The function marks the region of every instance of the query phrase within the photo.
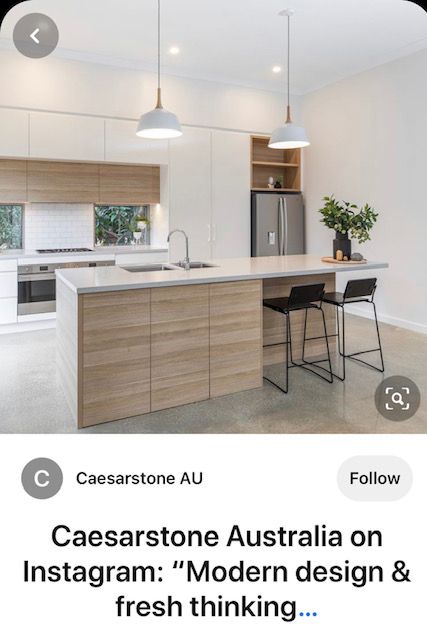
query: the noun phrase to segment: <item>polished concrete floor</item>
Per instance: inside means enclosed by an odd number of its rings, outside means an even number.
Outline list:
[[[308,434],[319,433],[427,433],[427,336],[382,324],[381,328],[386,364],[386,375],[404,375],[414,380],[420,389],[422,397],[421,406],[417,414],[406,422],[396,423],[387,420],[377,413],[374,401],[375,389],[383,378],[382,374],[353,362],[348,363],[347,383],[336,382],[331,385],[304,371],[297,369],[290,372],[290,393],[286,396],[266,382],[261,389],[102,425],[79,431],[81,435],[95,433],[284,433]],[[0,433],[77,433],[56,376],[55,330],[40,331],[0,336]],[[348,322],[347,329],[352,343],[349,348],[373,347],[373,325],[363,318],[353,317]],[[268,372],[271,376],[281,374],[280,367],[271,367]]]

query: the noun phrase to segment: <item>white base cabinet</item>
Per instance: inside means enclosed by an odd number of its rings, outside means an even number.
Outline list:
[[[12,324],[17,322],[17,260],[5,260],[0,262],[0,325]]]

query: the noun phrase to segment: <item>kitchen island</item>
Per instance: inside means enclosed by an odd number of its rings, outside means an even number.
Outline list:
[[[356,272],[388,268],[385,262],[369,262],[365,264],[327,264],[318,256],[302,255],[297,256],[211,260],[208,267],[185,270],[173,268],[164,271],[136,272],[118,267],[57,270],[57,352],[59,375],[76,424],[80,428],[261,387],[263,366],[282,362],[285,356],[283,317],[262,306],[262,299],[288,295],[293,285],[324,282],[327,291],[335,290],[335,273],[352,272],[351,277],[358,277]],[[302,343],[303,312],[294,312],[292,319],[292,337],[296,355]],[[310,313],[309,337],[321,336],[321,319],[317,311]],[[309,340],[306,357],[322,354],[322,341]],[[333,309],[325,308],[329,334],[335,334],[335,315]]]

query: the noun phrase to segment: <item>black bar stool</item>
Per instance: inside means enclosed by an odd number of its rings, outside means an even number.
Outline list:
[[[289,387],[289,369],[296,367],[303,368],[321,378],[329,383],[333,383],[333,377],[325,317],[321,302],[324,294],[325,283],[296,286],[292,288],[289,297],[271,299],[267,299],[262,302],[264,306],[284,315],[285,319],[286,339],[284,343],[278,343],[286,345],[285,372],[285,387],[283,388],[273,381],[264,376],[264,379],[272,384],[284,393],[288,393]],[[327,360],[318,361],[305,361],[305,348],[307,321],[308,311],[313,309],[320,311],[322,315],[324,331],[324,335],[327,352]],[[305,309],[305,317],[303,341],[303,359],[301,363],[295,362],[293,358],[290,314],[294,311],[299,311]],[[325,362],[329,362],[329,370],[319,365],[318,362]],[[309,368],[309,366],[320,369],[328,375],[326,376]]]
[[[338,347],[339,347],[339,353],[342,359],[343,373],[342,377],[336,374],[333,375],[340,380],[344,382],[346,375],[346,359],[348,358],[359,362],[373,369],[382,373],[385,369],[375,302],[374,297],[377,285],[377,278],[369,278],[371,279],[353,280],[348,281],[344,293],[337,292],[325,293],[323,299],[324,303],[331,304],[336,307]],[[373,307],[378,343],[378,347],[374,349],[364,350],[356,352],[350,354],[346,353],[345,328],[345,306],[348,304],[364,302],[372,305]],[[378,352],[380,353],[381,367],[377,367],[356,356],[364,354]],[[342,331],[340,330],[339,309],[341,309],[341,319]]]

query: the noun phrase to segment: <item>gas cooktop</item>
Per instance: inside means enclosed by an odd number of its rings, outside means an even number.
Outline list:
[[[92,252],[93,250],[94,249],[84,248],[63,248],[61,249],[47,249],[37,250],[37,253],[44,254],[66,253],[75,253]]]

